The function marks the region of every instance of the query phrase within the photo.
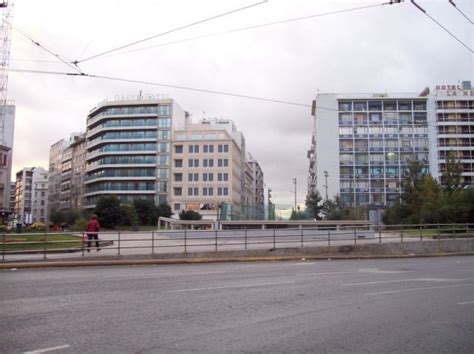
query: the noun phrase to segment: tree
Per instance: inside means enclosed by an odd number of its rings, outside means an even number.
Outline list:
[[[51,211],[49,218],[50,222],[54,224],[60,224],[63,220],[63,213],[60,211],[55,209]]]
[[[157,214],[158,217],[169,217],[173,214],[171,208],[169,204],[166,203],[162,203],[158,205]],[[157,220],[157,218],[154,223],[156,224]]]
[[[121,224],[122,213],[120,207],[121,203],[117,196],[113,195],[107,196],[100,196],[95,207],[94,212],[98,217],[100,222],[101,226],[105,228],[113,228]]]
[[[320,213],[321,213],[323,206],[318,204],[321,202],[322,198],[319,193],[318,191],[311,191],[306,197],[305,203],[306,207],[307,214],[310,218],[314,218],[318,220],[322,219],[320,215]]]
[[[138,219],[141,225],[152,225],[156,224],[157,217],[158,213],[158,209],[155,204],[153,200],[147,199],[138,199],[133,201],[133,205],[135,209],[138,216]]]
[[[120,206],[121,217],[120,224],[122,225],[129,226],[138,223],[138,216],[136,211],[133,205],[131,204],[125,204]]]
[[[308,219],[308,217],[305,211],[299,211],[301,210],[294,211],[296,210],[292,209],[292,214],[291,212],[290,220],[304,220]]]
[[[443,181],[444,179],[445,190],[450,194],[454,193],[459,190],[462,189],[462,185],[461,181],[462,177],[463,167],[462,163],[458,160],[456,161],[454,153],[450,152],[447,157],[446,162],[446,168],[442,175]]]
[[[200,220],[202,219],[202,215],[199,213],[192,210],[187,210],[189,211],[182,210],[179,214],[179,218],[182,220]]]

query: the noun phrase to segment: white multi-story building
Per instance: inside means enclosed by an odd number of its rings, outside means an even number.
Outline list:
[[[14,138],[15,105],[9,104],[4,106],[0,106],[0,117],[2,118],[0,121],[0,148],[1,152],[0,171],[0,217],[3,223],[8,220],[13,211],[10,207],[9,202],[11,190],[11,183],[10,185],[12,170],[13,142]]]
[[[48,172],[41,167],[33,167],[31,168],[25,168],[16,173],[15,211],[16,217],[18,223],[29,224],[40,222],[45,223],[47,219],[48,201]]]
[[[338,194],[343,206],[372,206],[376,208],[391,205],[400,198],[402,191],[402,181],[409,161],[415,159],[422,162],[424,171],[428,171],[428,163],[429,159],[427,98],[413,95],[369,94],[318,94],[315,101],[314,130],[311,149],[308,153],[310,161],[310,169],[308,185],[309,191],[318,190],[323,196],[327,195],[331,198]]]
[[[184,128],[186,114],[173,99],[149,99],[140,97],[130,100],[104,101],[90,111],[87,120],[86,143],[86,165],[84,198],[85,208],[93,208],[101,195],[116,195],[124,203],[130,203],[137,199],[152,199],[157,204],[169,202],[168,196],[169,188],[171,131]]]
[[[429,107],[430,137],[432,137],[430,147],[431,151],[430,160],[430,169],[433,176],[442,184],[445,182],[442,175],[446,168],[446,161],[450,153],[456,161],[460,161],[463,167],[462,176],[462,183],[466,185],[474,185],[474,89],[472,89],[470,81],[464,81],[460,84],[450,85],[437,85],[430,96]]]

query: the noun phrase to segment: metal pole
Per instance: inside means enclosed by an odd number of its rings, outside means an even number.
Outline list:
[[[6,243],[5,245],[6,240],[5,237],[5,233],[3,233],[2,236],[3,241],[2,252],[2,260],[5,261]]]
[[[420,223],[419,227],[420,233],[420,241],[423,241],[423,239],[422,226]]]
[[[184,252],[187,253],[187,230],[185,227],[184,232]]]
[[[276,230],[274,227],[273,232],[273,247],[275,250],[276,246]]]
[[[247,233],[247,227],[245,230],[245,250],[247,250],[247,236],[248,238]]]
[[[301,227],[301,247],[305,246],[304,245],[304,234],[303,227]]]
[[[294,207],[294,211],[296,215],[297,211],[297,179],[295,178],[293,178],[294,188],[295,188],[294,193],[295,198]]]
[[[154,254],[154,231],[152,231],[152,254]]]
[[[332,245],[331,244],[330,234],[330,230],[328,227],[328,246]]]
[[[440,233],[440,227],[439,222],[437,226],[438,234],[438,240],[439,242],[441,238]]]
[[[381,244],[382,243],[381,232],[381,225],[378,225],[379,235],[379,243]]]
[[[47,234],[48,233],[44,232],[44,259],[48,258],[46,257],[47,249]]]
[[[118,235],[118,254],[120,257],[120,251],[121,235],[119,230]]]
[[[218,249],[218,232],[216,228],[215,233],[215,251],[219,250]]]
[[[401,237],[401,241],[403,244],[403,225],[401,225],[401,234],[400,232]]]
[[[354,230],[354,244],[357,244],[357,231],[355,227]]]
[[[82,244],[81,242],[82,248],[82,256],[84,256],[84,250],[85,252],[84,248],[85,240],[84,242],[85,233],[82,233]]]

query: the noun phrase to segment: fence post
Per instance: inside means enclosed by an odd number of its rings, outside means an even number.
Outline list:
[[[301,247],[305,246],[304,245],[304,234],[303,227],[301,227]]]
[[[440,226],[438,221],[437,227],[438,235],[438,241],[442,240],[441,239],[440,230]]]
[[[403,242],[403,225],[401,225],[401,234],[400,232],[401,239],[402,244]]]
[[[5,261],[6,244],[5,241],[6,243],[5,235],[5,231],[2,235],[3,244],[2,251],[2,260]]]
[[[247,250],[247,236],[248,238],[247,231],[247,227],[245,230],[245,239],[244,237],[245,241],[245,250]]]
[[[423,241],[423,234],[422,229],[423,231],[421,223],[419,226],[420,234],[420,241]]]
[[[357,244],[357,231],[355,227],[354,230],[354,244]]]
[[[187,230],[185,227],[184,232],[184,252],[187,253]]]
[[[44,259],[48,258],[46,257],[47,249],[47,234],[45,230],[44,235]]]
[[[331,242],[330,235],[330,230],[328,227],[328,246],[332,245],[331,244],[331,243],[330,240]]]
[[[276,230],[274,227],[273,232],[273,247],[275,250],[276,246]]]
[[[457,239],[456,238],[456,225],[454,225],[453,230],[453,240]]]
[[[154,254],[154,231],[152,231],[152,254]]]
[[[120,231],[118,231],[118,254],[120,257],[120,250],[121,236]]]
[[[379,237],[379,244],[383,243],[382,242],[381,233],[381,225],[378,225]]]
[[[218,232],[216,228],[215,233],[215,251],[219,250],[218,249]]]

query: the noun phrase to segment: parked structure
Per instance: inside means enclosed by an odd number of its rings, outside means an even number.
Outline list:
[[[47,218],[48,190],[48,172],[41,167],[33,167],[31,168],[25,168],[16,173],[15,200],[15,212],[17,223],[28,225],[37,222],[46,223]]]
[[[173,99],[149,99],[141,97],[133,100],[104,101],[90,111],[87,120],[86,143],[86,170],[84,195],[85,199],[84,208],[92,209],[101,195],[117,195],[122,202],[132,202],[136,199],[153,199],[156,204],[168,202],[170,167],[170,156],[171,134],[172,130],[183,129],[185,124],[185,113]]]

